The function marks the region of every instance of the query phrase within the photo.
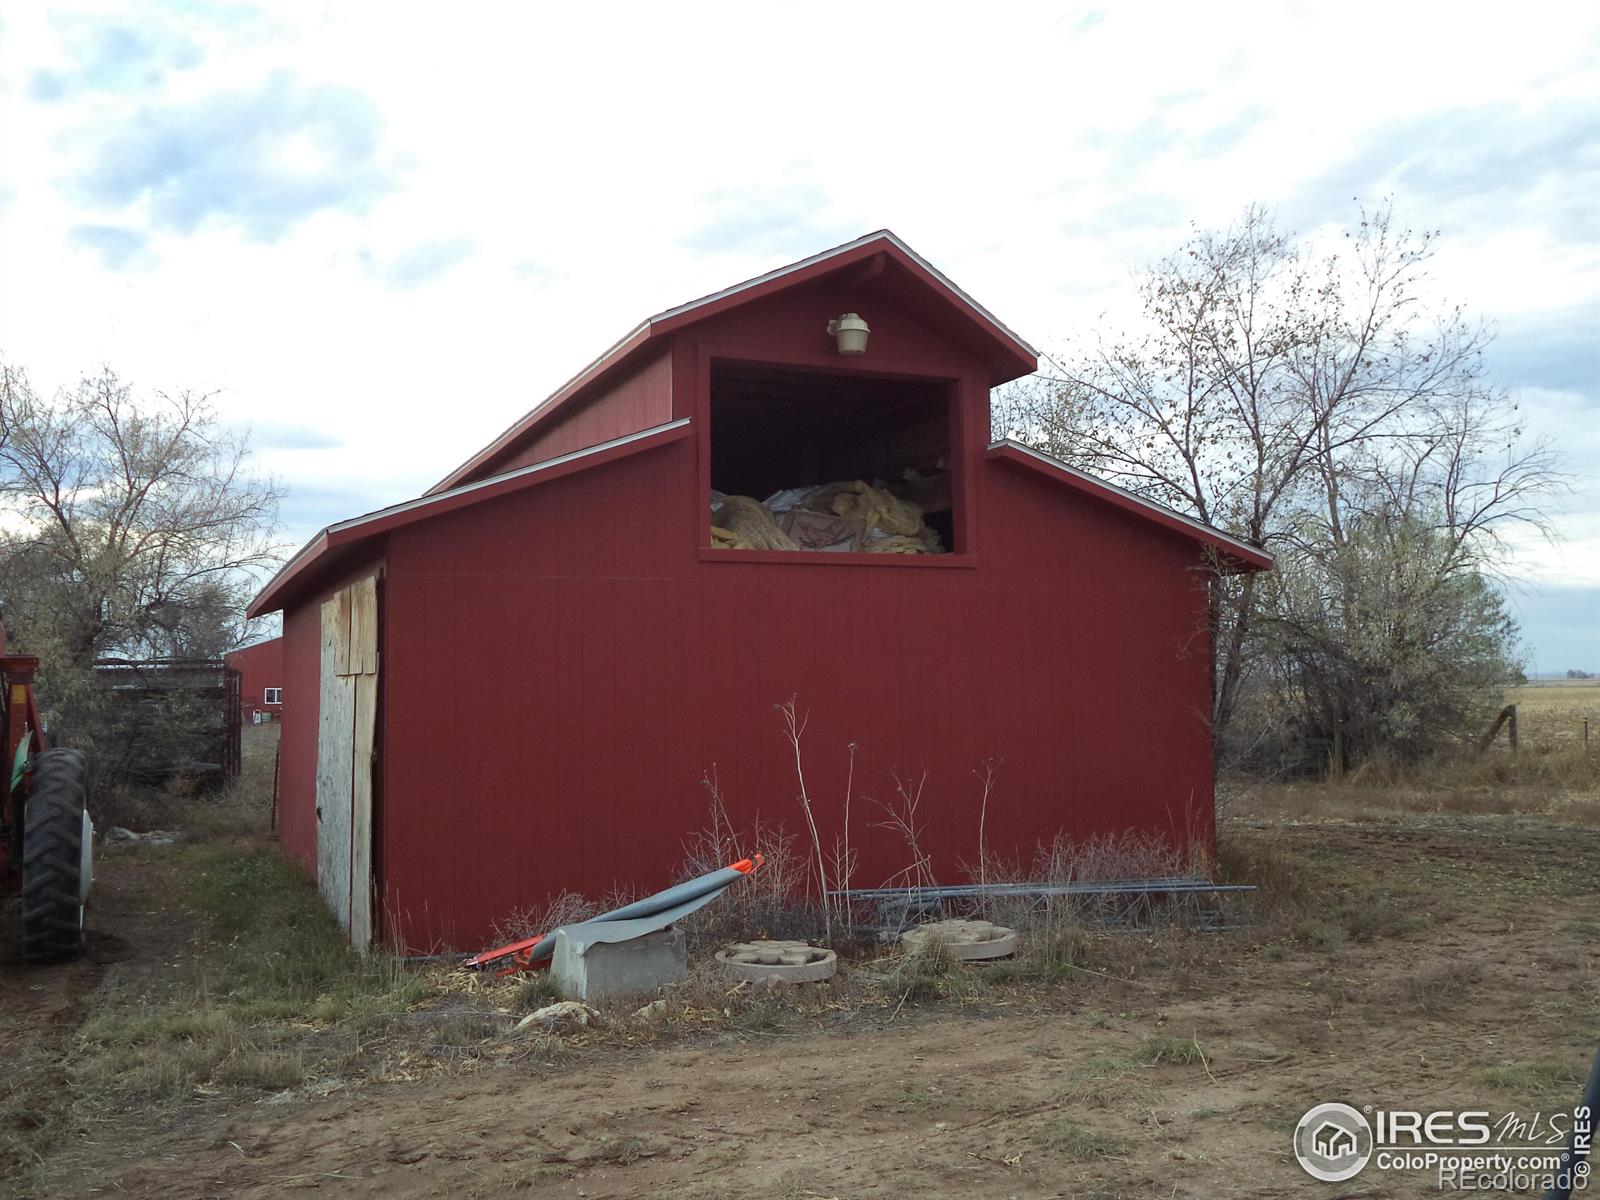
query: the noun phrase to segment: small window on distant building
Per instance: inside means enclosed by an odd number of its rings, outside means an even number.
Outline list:
[[[282,688],[265,688],[263,703],[269,705],[282,704]]]

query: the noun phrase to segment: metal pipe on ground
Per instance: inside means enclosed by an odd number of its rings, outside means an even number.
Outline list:
[[[629,930],[632,935],[651,931],[645,927],[651,920],[671,914],[654,927],[662,927],[708,903],[729,886],[761,866],[765,859],[760,854],[670,887],[647,897],[581,922],[561,927],[569,930],[584,926],[629,922],[639,922],[638,930]],[[555,948],[557,929],[543,935],[482,952],[466,959],[463,965],[476,970],[503,965],[508,961],[523,969],[550,957]]]
[[[1255,885],[1212,883],[1200,880],[1178,879],[1126,880],[1061,884],[1032,884],[956,885],[845,890],[828,892],[831,897],[853,900],[938,900],[1000,895],[1035,896],[1072,895],[1094,896],[1107,895],[1146,895],[1192,893],[1234,893],[1256,891]]]

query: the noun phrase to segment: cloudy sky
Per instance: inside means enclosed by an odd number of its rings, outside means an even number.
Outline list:
[[[1271,206],[1284,226],[1314,239],[1351,222],[1357,205],[1392,197],[1401,222],[1442,231],[1432,286],[1497,325],[1494,377],[1566,452],[1575,487],[1557,514],[1560,544],[1521,543],[1511,590],[1538,671],[1600,665],[1600,9],[1574,4],[884,4],[416,5],[343,0],[252,5],[173,0],[104,6],[17,0],[0,11],[0,353],[48,390],[106,362],[143,387],[218,389],[228,420],[250,424],[259,463],[289,484],[285,537],[298,545],[326,523],[418,494],[646,315],[875,228],[889,226],[1037,346],[1058,347],[1129,315],[1132,271],[1180,244],[1190,225],[1224,226],[1251,202]]]

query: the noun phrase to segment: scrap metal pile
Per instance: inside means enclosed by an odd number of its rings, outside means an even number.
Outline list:
[[[761,502],[747,496],[712,493],[711,533],[713,546],[722,549],[857,552],[904,554],[946,554],[938,532],[925,523],[923,507],[912,501],[895,495],[885,485],[873,486],[859,479],[816,486],[781,490]]]

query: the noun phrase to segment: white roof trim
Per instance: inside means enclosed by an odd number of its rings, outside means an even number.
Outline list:
[[[879,230],[722,290],[666,310],[649,318],[645,324],[655,324],[787,276],[876,241],[890,242],[935,278],[984,321],[991,325],[1034,357],[1039,356],[1036,350],[929,262],[889,230]]]
[[[1048,466],[1098,487],[1111,491],[1155,513],[1172,518],[1211,538],[1250,554],[1274,559],[1269,551],[1228,534],[1210,524],[1149,499],[1095,475],[1071,466],[1063,461],[1011,438],[1006,438],[990,443],[989,450],[1008,448],[1019,452]]]
[[[668,423],[652,427],[509,471],[465,484],[449,490],[430,494],[328,526],[323,532],[330,533],[340,532],[387,517],[435,504],[512,480],[542,472],[653,436],[688,426],[692,418],[684,417]]]

